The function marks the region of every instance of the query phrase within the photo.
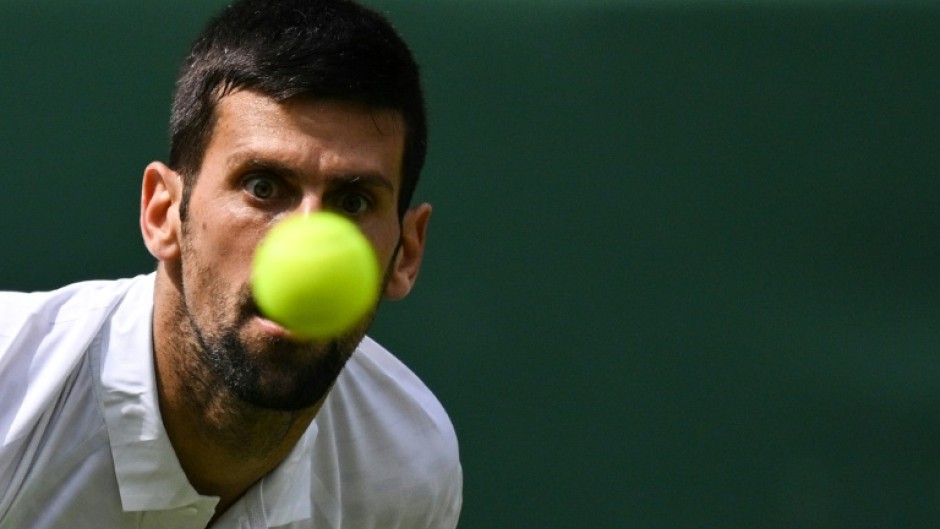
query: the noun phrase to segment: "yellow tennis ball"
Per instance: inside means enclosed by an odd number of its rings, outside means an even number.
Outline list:
[[[352,329],[373,309],[378,299],[380,284],[380,269],[371,245],[356,225],[342,216],[332,213],[320,212],[307,215],[293,215],[276,224],[262,240],[256,250],[252,263],[251,285],[257,305],[263,314],[299,337],[320,340],[334,338]]]

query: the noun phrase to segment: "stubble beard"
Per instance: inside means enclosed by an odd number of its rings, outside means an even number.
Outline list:
[[[322,342],[298,341],[272,336],[249,337],[241,334],[250,320],[260,314],[247,284],[241,288],[234,300],[225,294],[225,286],[209,267],[200,267],[190,246],[191,237],[184,235],[181,282],[182,303],[178,320],[189,328],[181,331],[190,333],[190,390],[203,392],[228,391],[241,402],[259,410],[294,412],[313,407],[326,396],[364,336],[375,314],[375,309],[353,330],[333,340]],[[215,300],[215,305],[207,314],[211,329],[197,320],[187,278],[192,278],[208,294],[205,299]],[[205,402],[220,395],[192,395],[193,400]],[[187,266],[196,268],[191,276],[185,272]]]
[[[254,315],[252,309],[234,325],[224,325],[210,333],[196,323],[191,309],[187,308],[187,317],[197,344],[197,353],[200,361],[214,378],[242,402],[261,409],[280,411],[299,411],[313,406],[326,396],[365,334],[366,324],[337,339],[321,343],[299,342],[277,337],[258,338],[249,342],[239,332],[245,322]],[[247,301],[238,303],[238,307],[253,307],[250,297]]]

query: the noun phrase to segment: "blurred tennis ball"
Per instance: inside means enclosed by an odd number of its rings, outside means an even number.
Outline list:
[[[380,269],[372,246],[356,225],[341,215],[326,212],[291,216],[276,224],[262,240],[256,250],[252,263],[251,285],[256,302],[263,314],[301,338],[324,340],[334,338],[354,328],[374,307],[379,295]]]

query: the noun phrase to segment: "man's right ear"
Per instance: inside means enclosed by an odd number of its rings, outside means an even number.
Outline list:
[[[152,162],[145,168],[142,185],[140,216],[140,226],[144,242],[150,253],[161,262],[180,258],[180,225],[179,208],[183,192],[183,183],[180,175],[161,162]]]

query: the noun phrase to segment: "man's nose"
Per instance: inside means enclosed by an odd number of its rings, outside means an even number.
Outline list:
[[[323,202],[322,197],[319,193],[313,192],[309,192],[304,194],[297,208],[296,213],[305,215],[315,213],[321,211],[323,208]]]

